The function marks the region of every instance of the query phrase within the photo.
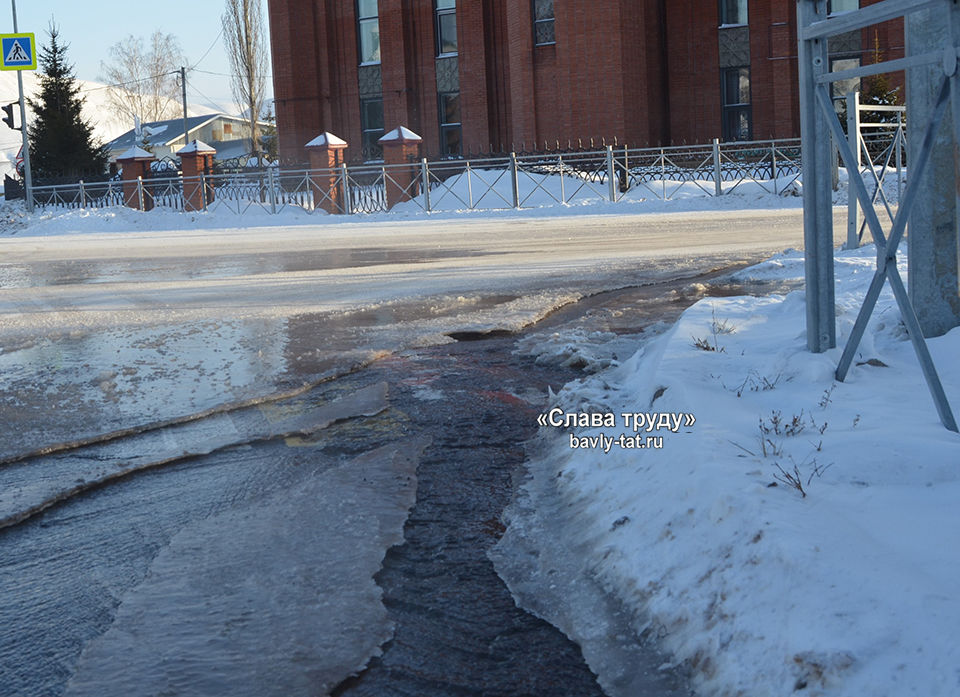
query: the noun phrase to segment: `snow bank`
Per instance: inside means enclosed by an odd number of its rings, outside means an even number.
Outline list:
[[[634,183],[629,191],[617,194],[617,201],[611,204],[608,184],[601,179],[593,180],[572,173],[554,174],[520,169],[517,179],[517,196],[522,209],[547,209],[560,208],[575,212],[584,208],[635,213],[643,211],[656,212],[687,210],[724,210],[734,208],[796,208],[802,205],[796,176],[780,177],[776,180],[723,182],[724,196],[716,197],[713,180],[685,181],[669,180]],[[513,185],[508,169],[471,169],[448,175],[440,172],[430,192],[430,208],[433,213],[480,213],[513,208]],[[393,214],[423,214],[427,205],[425,197],[421,195],[394,207]]]
[[[960,572],[957,542],[960,537],[960,437],[941,427],[890,291],[883,292],[846,383],[835,382],[834,370],[872,274],[876,250],[867,248],[837,255],[838,348],[817,356],[805,350],[803,292],[763,298],[704,299],[690,308],[674,326],[620,366],[566,387],[557,398],[563,412],[615,414],[616,426],[579,429],[548,428],[549,453],[531,464],[537,482],[549,479],[563,509],[581,522],[561,544],[587,551],[587,567],[603,586],[635,611],[635,632],[658,637],[703,694],[766,696],[800,693],[828,697],[875,695],[953,695],[960,684],[960,645],[954,639],[960,616],[955,584]],[[615,441],[606,455],[601,447],[571,448],[571,437],[636,435],[620,415],[624,413],[691,414],[674,434],[665,428],[640,434],[663,438],[661,448],[627,449]],[[960,328],[928,343],[954,409],[960,408]],[[741,279],[791,279],[803,274],[802,254],[790,251],[738,274]]]

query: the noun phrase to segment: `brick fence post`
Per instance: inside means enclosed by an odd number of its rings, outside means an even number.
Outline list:
[[[399,203],[411,199],[417,193],[412,191],[412,185],[417,176],[417,165],[420,161],[421,137],[407,128],[401,126],[379,138],[379,143],[383,146],[385,171],[389,178],[385,182],[386,193],[388,208],[392,208]],[[400,168],[399,165],[408,165]]]
[[[216,150],[208,144],[198,140],[194,140],[175,153],[181,158],[181,166],[183,186],[184,206],[184,211],[195,211],[204,210],[214,199],[214,191],[213,186],[203,175],[211,174]]]
[[[340,184],[341,168],[343,164],[348,143],[342,139],[328,132],[324,132],[305,145],[308,152],[311,172],[310,178],[314,189],[315,205],[332,214],[344,213],[349,210]]]
[[[145,211],[153,209],[153,198],[149,191],[143,191],[142,204],[139,190],[141,178],[149,180],[151,171],[151,164],[156,158],[149,152],[138,147],[133,146],[117,158],[116,162],[122,169],[121,179],[122,183],[123,200],[126,206],[136,209]]]

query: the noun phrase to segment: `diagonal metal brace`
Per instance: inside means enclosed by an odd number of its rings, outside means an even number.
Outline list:
[[[856,162],[834,110],[826,85],[820,84],[815,89],[817,101],[827,120],[847,170],[850,184],[854,189],[877,248],[877,268],[850,336],[846,344],[836,372],[837,381],[844,381],[885,281],[889,281],[942,424],[949,430],[958,432],[958,427],[922,333],[917,317],[896,266],[896,253],[919,189],[920,176],[928,164],[936,131],[944,116],[951,89],[951,79],[945,76],[941,84],[933,114],[925,132],[921,147],[902,202],[894,219],[889,238],[886,238]]]

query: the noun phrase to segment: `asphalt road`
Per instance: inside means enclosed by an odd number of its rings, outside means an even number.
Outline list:
[[[80,661],[87,669],[72,683],[78,695],[95,688],[115,652],[157,598],[183,597],[185,587],[205,594],[209,579],[243,577],[241,564],[216,541],[236,525],[249,539],[266,540],[283,561],[256,577],[271,589],[276,569],[303,563],[300,546],[276,547],[271,526],[258,525],[263,510],[274,520],[314,521],[308,502],[340,471],[349,437],[337,436],[332,448],[288,448],[290,441],[268,436],[282,426],[261,426],[258,402],[283,405],[282,393],[312,385],[335,391],[352,376],[374,374],[395,387],[387,422],[374,419],[359,451],[406,431],[417,418],[435,422],[434,446],[425,446],[423,479],[407,532],[413,541],[392,553],[381,578],[392,620],[398,623],[422,590],[410,594],[405,584],[423,571],[406,563],[422,552],[451,542],[466,525],[484,544],[449,548],[451,589],[434,588],[456,620],[474,621],[456,593],[458,570],[470,568],[488,589],[498,583],[483,551],[498,536],[497,521],[523,456],[515,442],[528,435],[536,405],[510,395],[542,393],[551,376],[537,375],[502,346],[493,372],[482,352],[457,353],[451,337],[527,327],[562,305],[601,291],[700,275],[733,262],[753,259],[802,242],[799,210],[726,214],[446,220],[247,229],[81,235],[0,240],[0,409],[3,419],[0,462],[48,446],[146,428],[158,452],[198,453],[172,457],[168,465],[91,489],[4,531],[0,581],[12,603],[0,657],[0,682],[43,695],[61,694]],[[38,480],[50,491],[84,486],[102,470],[129,465],[109,462],[95,444],[61,451],[90,470],[43,466],[42,457],[0,466],[4,495],[25,497]],[[399,675],[430,681],[437,666],[410,652],[405,635],[429,620],[439,641],[447,624],[432,603],[405,625],[380,662],[341,694],[378,694]],[[524,664],[506,648],[529,631],[552,648],[571,645],[517,609],[501,586],[489,600],[505,612],[506,623],[474,631],[483,660]],[[217,420],[232,420],[240,446],[190,447],[181,440],[209,423],[217,438],[224,436]],[[501,675],[486,671],[478,689],[507,694],[515,676],[505,667]],[[481,500],[460,490],[459,459],[470,455]],[[162,424],[196,416],[206,410],[220,413],[185,423],[176,439]],[[434,528],[440,512],[458,509],[471,515],[450,517],[448,528]],[[263,599],[238,581],[237,602]],[[390,363],[381,357],[414,349],[425,353]],[[543,675],[528,673],[530,694],[539,693]],[[501,439],[508,425],[523,425],[508,445]],[[468,424],[483,426],[468,441],[460,442]],[[590,686],[593,680],[578,664],[570,669]],[[469,413],[459,413],[467,398],[479,400]],[[493,411],[498,400],[519,413]],[[249,412],[255,423],[245,427],[237,418]],[[475,660],[465,653],[461,673]],[[61,615],[71,629],[55,629]],[[319,531],[310,538],[327,549]],[[251,620],[247,609],[232,621]],[[446,408],[433,402],[442,392]],[[547,661],[545,676],[558,670]],[[149,650],[136,660],[152,661]]]

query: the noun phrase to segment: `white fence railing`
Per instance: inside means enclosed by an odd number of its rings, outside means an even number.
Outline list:
[[[774,194],[783,193],[800,175],[800,143],[799,139],[745,142],[639,149],[611,146],[599,151],[500,156],[474,159],[422,160],[401,165],[365,164],[326,170],[267,168],[230,174],[202,175],[191,179],[164,173],[125,184],[119,181],[33,187],[34,203],[41,208],[88,208],[125,205],[143,209],[206,210],[225,208],[241,214],[254,209],[274,213],[289,209],[354,214],[381,212],[397,207],[417,211],[515,209],[545,206],[652,199],[667,200],[691,196],[721,196],[749,188]]]
[[[895,173],[896,185],[896,201],[901,200],[903,184],[903,170],[907,154],[905,127],[906,106],[865,104],[860,102],[860,93],[855,91],[848,94],[846,99],[848,143],[874,206],[881,203],[891,224],[894,219],[891,201],[884,188],[889,176]],[[847,249],[857,248],[862,241],[866,226],[866,221],[860,210],[856,195],[848,197]]]

